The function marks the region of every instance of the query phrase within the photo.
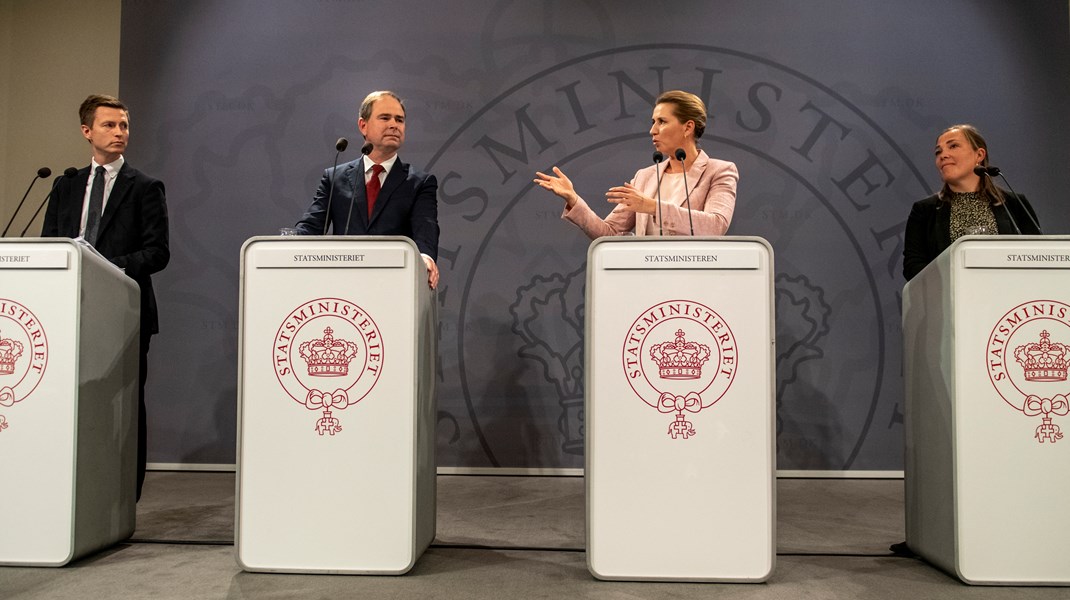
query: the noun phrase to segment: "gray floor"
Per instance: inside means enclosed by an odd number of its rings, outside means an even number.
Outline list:
[[[919,560],[892,556],[887,546],[904,539],[901,480],[780,480],[778,484],[778,554],[775,575],[764,584],[701,584],[602,582],[591,577],[585,565],[583,480],[579,478],[535,477],[439,476],[438,538],[409,574],[399,577],[254,574],[240,571],[233,554],[234,477],[230,473],[150,473],[138,512],[138,527],[131,541],[63,568],[0,568],[0,598],[411,598],[708,598],[972,598],[1069,598],[1070,590],[1054,588],[990,588],[966,586]]]

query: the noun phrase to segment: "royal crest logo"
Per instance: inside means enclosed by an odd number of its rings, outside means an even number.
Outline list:
[[[14,374],[15,370],[16,362],[22,355],[23,351],[23,345],[19,342],[12,339],[2,337],[3,331],[0,329],[0,375],[9,375]]]
[[[345,340],[333,338],[333,329],[327,326],[324,330],[324,337],[304,342],[300,346],[300,354],[307,364],[307,372],[309,376],[330,377],[347,375],[350,363],[357,354],[357,347],[355,343]]]
[[[1026,417],[1040,417],[1042,423],[1034,428],[1034,437],[1038,443],[1056,442],[1064,437],[1059,426],[1054,423],[1054,417],[1070,415],[1070,404],[1067,397],[1070,390],[1067,385],[1067,361],[1070,356],[1070,346],[1058,340],[1070,340],[1070,305],[1057,301],[1037,300],[1019,305],[1002,316],[990,334],[986,350],[986,362],[991,382],[1003,400]]]
[[[16,301],[0,298],[0,407],[10,408],[30,397],[41,381],[47,366],[49,348],[44,329],[40,321],[27,307]],[[11,426],[4,415],[0,415],[0,432]]]
[[[726,321],[711,308],[691,300],[673,300],[660,303],[642,312],[628,329],[622,352],[622,365],[625,377],[632,389],[646,404],[664,414],[675,414],[675,419],[669,425],[667,433],[671,438],[686,440],[699,432],[686,416],[709,408],[726,394],[733,382],[737,367],[738,350],[734,336]]]
[[[280,384],[289,396],[308,410],[318,410],[323,412],[314,429],[320,436],[340,433],[343,427],[332,411],[345,409],[364,399],[373,389],[382,371],[384,360],[383,339],[376,323],[362,308],[347,300],[335,298],[319,298],[301,304],[284,319],[275,336],[273,351],[273,365]]]

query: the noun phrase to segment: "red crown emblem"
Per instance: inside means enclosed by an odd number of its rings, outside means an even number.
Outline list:
[[[8,375],[14,373],[16,360],[20,357],[23,351],[22,344],[14,340],[0,337],[0,375]]]
[[[660,377],[664,379],[699,379],[702,375],[702,365],[710,358],[710,348],[706,345],[686,341],[684,330],[677,330],[675,342],[666,342],[652,345],[649,350],[651,358],[658,364]]]
[[[344,376],[348,374],[349,364],[357,353],[357,347],[355,343],[333,337],[333,330],[329,326],[324,330],[325,336],[320,339],[315,339],[302,343],[299,348],[300,355],[307,363],[309,376]]]
[[[1049,332],[1045,330],[1040,333],[1040,341],[1016,347],[1014,354],[1016,360],[1024,369],[1024,376],[1027,381],[1050,382],[1067,380],[1067,358],[1070,353],[1070,347],[1064,344],[1051,342]]]

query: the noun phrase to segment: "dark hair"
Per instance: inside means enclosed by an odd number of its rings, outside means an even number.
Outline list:
[[[986,141],[975,126],[968,124],[957,124],[946,128],[938,137],[955,130],[961,131],[974,150],[983,149],[986,153],[979,166],[987,167],[989,163],[989,153]],[[1002,192],[993,182],[991,177],[987,175],[982,175],[980,192],[995,205],[1001,205],[1004,201],[1004,196]],[[950,203],[950,188],[945,181],[939,193],[940,199]]]
[[[84,100],[79,109],[79,113],[81,124],[91,128],[94,121],[96,109],[102,106],[119,109],[129,113],[128,108],[116,97],[105,95],[90,95]]]
[[[385,91],[376,91],[368,94],[362,103],[359,112],[359,117],[366,121],[370,119],[372,112],[374,103],[378,100],[384,97],[391,97],[398,101],[402,108],[403,113],[406,111],[404,102],[395,92]]]
[[[673,114],[683,123],[690,121],[695,122],[695,134],[696,140],[702,136],[707,125],[707,112],[706,107],[702,100],[697,96],[688,92],[677,90],[671,90],[663,93],[657,97],[654,106],[665,103],[673,105]]]

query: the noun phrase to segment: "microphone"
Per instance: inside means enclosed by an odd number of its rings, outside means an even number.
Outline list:
[[[349,213],[346,217],[346,232],[341,235],[349,235],[349,224],[350,220],[353,216],[353,207],[356,203],[356,198],[354,197],[352,202],[349,203]],[[372,146],[370,141],[365,141],[361,148],[361,153],[365,156],[371,153]]]
[[[61,179],[57,177],[49,193],[40,204],[37,209],[20,234],[20,237],[24,237],[30,226],[35,220],[40,212],[49,200]],[[73,178],[78,174],[78,169],[74,167],[69,167],[64,171],[63,176],[69,179]]]
[[[689,199],[690,192],[687,188],[686,171],[686,166],[683,164],[686,157],[686,152],[681,147],[675,150],[674,155],[677,160],[681,162],[681,169],[683,173],[683,179],[685,191],[685,200],[688,213],[690,230],[690,234],[693,238],[694,232],[693,221]]]
[[[980,176],[999,176],[1003,180],[1038,233],[1042,236],[1042,231],[1037,221],[1024,204],[1000,169],[994,166],[983,167],[979,165],[974,168],[974,173]],[[1004,206],[1004,210],[1006,211],[1019,235],[1021,231],[1016,222],[1008,207]]]
[[[35,177],[31,182],[19,203],[11,218],[0,236],[6,236],[17,215],[20,211],[28,195],[36,181],[41,178],[46,178],[50,176],[52,172],[48,167],[43,167],[38,169]]]
[[[659,236],[663,235],[662,224],[661,202],[660,185],[663,174],[663,172],[658,172],[657,183],[657,210],[659,230]],[[653,161],[657,166],[666,158],[660,151],[655,151],[653,155]]]
[[[336,151],[329,181],[330,187],[324,220],[324,226],[322,235],[326,235],[327,230],[330,224],[330,207],[333,195],[337,164],[339,156],[348,146],[348,140],[343,137],[337,140],[335,146]]]
[[[346,217],[346,232],[342,235],[349,235],[349,223],[351,218],[353,218],[353,207],[356,203],[356,198],[354,197],[352,202],[349,203],[349,213]],[[370,141],[365,141],[361,148],[361,153],[365,156],[371,154],[371,149],[373,148]]]

